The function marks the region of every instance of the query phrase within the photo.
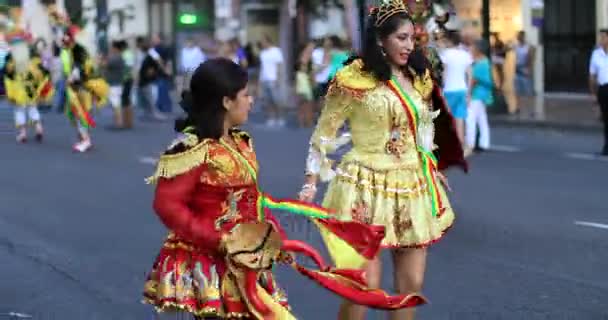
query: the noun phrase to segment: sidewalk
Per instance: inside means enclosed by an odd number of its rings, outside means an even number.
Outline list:
[[[535,116],[532,107],[524,108],[519,116],[511,116],[507,114],[490,114],[490,124],[499,126],[545,128],[554,129],[589,131],[602,131],[602,125],[597,107],[593,98],[589,95],[583,95],[564,93],[548,93],[544,95],[544,103],[541,102],[540,115]]]

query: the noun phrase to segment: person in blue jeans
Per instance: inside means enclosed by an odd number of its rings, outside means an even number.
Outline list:
[[[163,43],[163,37],[159,34],[155,34],[152,39],[153,47],[153,56],[154,58],[160,66],[158,75],[155,83],[157,90],[156,106],[160,112],[167,113],[172,113],[173,109],[173,104],[170,93],[172,89],[172,72],[171,49]]]
[[[472,75],[470,83],[470,101],[466,123],[466,144],[465,155],[470,155],[476,146],[477,130],[479,128],[479,149],[486,150],[490,148],[490,129],[487,114],[487,106],[493,104],[493,94],[494,82],[492,76],[490,61],[484,53],[486,49],[486,43],[482,40],[478,40],[474,45],[472,50],[474,61],[472,68]]]

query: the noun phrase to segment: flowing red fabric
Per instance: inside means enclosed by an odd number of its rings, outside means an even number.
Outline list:
[[[415,307],[426,303],[426,299],[422,296],[415,293],[404,295],[390,295],[384,291],[379,289],[370,289],[365,278],[365,274],[363,270],[348,269],[329,269],[327,264],[315,249],[303,242],[296,240],[288,240],[284,241],[282,249],[289,252],[296,252],[310,257],[317,265],[320,270],[314,270],[306,268],[292,261],[294,269],[318,284],[334,293],[355,303],[377,309],[392,310]],[[360,223],[354,223],[350,226],[359,227],[359,233],[351,232],[349,238],[362,245],[367,242],[370,246],[379,248],[380,240],[370,236],[377,234],[378,228]],[[327,220],[328,225],[335,227],[345,223],[336,221],[333,224],[331,220]],[[356,239],[357,234],[361,235],[361,239]],[[371,257],[375,257],[375,252]]]
[[[427,303],[426,299],[422,296],[414,293],[405,295],[388,295],[385,291],[378,289],[369,289],[363,278],[362,274],[355,270],[341,270],[319,271],[311,270],[297,264],[293,265],[297,271],[327,289],[357,304],[366,306],[377,309],[392,310],[416,307]]]
[[[319,219],[317,221],[333,233],[342,239],[355,249],[359,254],[368,259],[373,259],[379,252],[381,248],[381,243],[385,235],[385,228],[382,226],[370,225],[356,221],[341,221],[333,219]]]

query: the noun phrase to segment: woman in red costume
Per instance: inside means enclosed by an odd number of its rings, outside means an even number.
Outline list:
[[[198,319],[231,319],[238,318],[278,320],[296,319],[289,310],[285,296],[276,284],[271,269],[275,263],[289,264],[298,272],[329,290],[355,303],[383,309],[398,309],[412,307],[425,303],[424,298],[416,294],[391,296],[380,290],[368,289],[361,270],[355,269],[338,269],[329,267],[318,252],[303,242],[289,240],[271,213],[271,209],[313,217],[320,227],[336,236],[358,259],[371,260],[377,253],[384,234],[384,228],[356,222],[343,222],[330,218],[329,213],[322,208],[292,200],[276,200],[259,190],[257,181],[258,167],[251,137],[235,127],[246,122],[252,103],[247,86],[247,73],[240,67],[227,59],[215,59],[202,64],[192,76],[189,100],[185,107],[188,117],[176,123],[176,130],[184,134],[161,156],[155,175],[148,180],[157,184],[154,202],[155,211],[170,232],[153,266],[144,287],[144,301],[156,307],[160,315],[174,316],[184,312]],[[294,254],[302,254],[314,260],[319,269],[305,268],[295,262]]]

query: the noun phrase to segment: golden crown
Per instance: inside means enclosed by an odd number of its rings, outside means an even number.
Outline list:
[[[409,8],[405,0],[382,0],[379,5],[371,7],[369,14],[375,17],[375,26],[378,27],[384,23],[387,19],[396,14],[403,13],[409,14]]]

